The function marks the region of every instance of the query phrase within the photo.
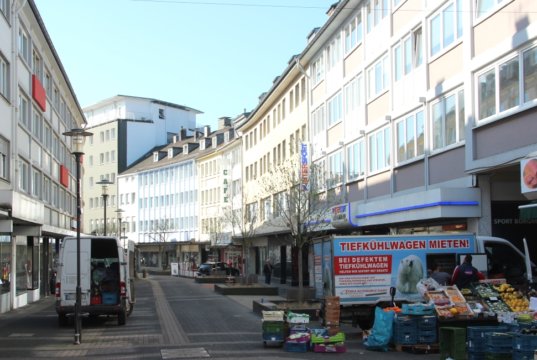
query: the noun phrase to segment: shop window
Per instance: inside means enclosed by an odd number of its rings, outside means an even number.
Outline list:
[[[11,268],[12,266],[11,261],[12,257],[11,246],[11,240],[10,236],[0,236],[0,266],[2,270],[0,277],[0,294],[8,293],[10,291],[11,273]]]

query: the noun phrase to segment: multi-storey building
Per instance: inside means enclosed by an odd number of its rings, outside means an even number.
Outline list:
[[[232,243],[237,230],[236,226],[236,210],[241,209],[241,146],[240,139],[236,138],[235,131],[230,118],[224,117],[219,119],[218,130],[211,134],[206,126],[204,137],[200,144],[200,150],[207,150],[197,158],[199,218],[199,241],[210,243],[210,250],[207,260],[231,262],[235,268],[242,265],[242,247]]]
[[[76,190],[75,158],[71,153],[71,140],[63,134],[71,129],[82,127],[85,123],[83,113],[64,69],[34,2],[35,1],[0,1],[0,224],[0,313],[22,306],[50,293],[49,284],[50,270],[55,267],[54,254],[61,237],[75,234]]]
[[[308,124],[308,139],[313,163],[324,170],[326,192],[338,195],[341,204],[333,208],[332,231],[339,233],[374,233],[378,234],[459,231],[506,237],[521,247],[523,237],[528,239],[534,255],[536,238],[531,226],[535,220],[526,220],[518,211],[535,197],[535,189],[522,182],[522,167],[537,153],[536,126],[532,119],[536,103],[537,46],[536,3],[528,0],[463,1],[459,0],[342,0],[330,9],[328,21],[312,35],[303,51],[276,82],[240,130],[243,134],[245,187],[246,197],[251,183],[269,167],[279,163],[277,145],[288,139],[299,124]],[[306,78],[307,103],[298,103],[306,109],[298,119],[292,116],[297,107],[295,87]],[[267,249],[270,257],[278,257],[269,234],[259,234],[257,246]],[[259,212],[261,201],[250,204],[253,212]],[[512,257],[505,253],[506,263]]]
[[[83,108],[88,124],[88,130],[94,134],[85,144],[86,162],[86,175],[84,179],[84,229],[86,233],[103,234],[105,229],[104,222],[104,215],[106,209],[106,226],[107,234],[118,235],[118,223],[116,211],[124,205],[135,201],[136,194],[132,192],[122,194],[118,205],[116,176],[145,156],[152,153],[155,148],[169,143],[174,135],[178,134],[183,129],[194,129],[196,125],[196,116],[200,111],[188,107],[159,100],[139,97],[118,95],[104,100],[96,104]],[[132,213],[122,213],[122,222],[129,233],[134,232],[127,229],[135,229],[136,219]],[[103,187],[97,183],[107,180],[115,185],[109,185],[105,203],[103,195]]]

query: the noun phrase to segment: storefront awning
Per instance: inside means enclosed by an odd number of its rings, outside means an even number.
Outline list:
[[[519,218],[522,220],[537,219],[537,202],[533,202],[528,204],[518,206],[519,210]]]

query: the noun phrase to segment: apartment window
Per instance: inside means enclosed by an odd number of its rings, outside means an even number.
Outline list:
[[[35,197],[39,198],[41,194],[41,174],[37,169],[33,168],[32,169],[31,190],[31,194]]]
[[[19,95],[19,112],[18,110],[19,118],[19,123],[23,123],[26,128],[30,128],[29,115],[30,117],[29,101],[24,95],[20,94]]]
[[[269,220],[271,217],[271,201],[270,197],[269,197],[262,200],[263,206],[263,211],[262,216],[263,216],[262,220]]]
[[[51,179],[47,178],[49,177],[44,177],[43,180],[43,193],[42,200],[47,203],[50,203],[51,199]]]
[[[342,151],[338,151],[328,156],[328,170],[329,176],[328,174],[327,184],[329,188],[336,186],[342,182],[343,178],[343,164]]]
[[[401,162],[415,158],[424,154],[424,118],[423,111],[419,111],[407,116],[397,122],[396,123],[397,158],[397,162]]]
[[[324,79],[324,66],[323,57],[321,56],[313,62],[311,66],[310,77],[311,75],[312,85],[314,86],[316,85]]]
[[[165,109],[161,108],[159,108],[158,111],[159,115],[159,119],[165,119]]]
[[[19,30],[18,42],[18,46],[19,54],[24,60],[27,64],[30,64],[31,59],[30,58],[30,45],[29,38],[26,32],[21,28]]]
[[[313,111],[312,116],[312,135],[315,136],[320,133],[325,132],[323,131],[327,128],[326,127],[324,116],[324,105],[319,107]]]
[[[464,100],[464,94],[463,90],[460,90],[444,97],[432,105],[432,130],[433,150],[437,150],[455,143],[464,140],[464,123],[465,119]]]
[[[46,95],[49,99],[52,94],[52,81],[50,73],[47,70],[45,73],[44,82],[44,86],[46,93]]]
[[[252,223],[257,221],[257,202],[255,202],[246,205],[246,218],[248,222]]]
[[[328,46],[327,51],[327,56],[328,56],[327,60],[327,65],[329,70],[333,68],[338,64],[341,59],[341,38],[339,34]]]
[[[369,144],[369,171],[372,172],[380,171],[390,166],[391,162],[391,131],[389,127],[386,127],[368,136]]]
[[[9,142],[5,139],[1,137],[0,138],[0,178],[5,180],[9,180]]]
[[[40,55],[34,50],[33,53],[33,59],[32,64],[33,68],[33,72],[40,81],[41,82],[43,82],[43,66]]]
[[[361,43],[363,38],[362,17],[361,13],[358,13],[345,28],[344,32],[345,36],[344,48],[345,54],[347,54],[354,49],[357,45]]]
[[[286,192],[280,192],[274,195],[274,217],[276,218],[284,216],[284,212],[288,209],[287,202],[288,197]]]
[[[388,64],[388,57],[389,56],[385,55],[374,64],[374,65],[369,68],[367,72],[368,80],[368,98],[373,98],[381,94],[387,87],[389,81],[388,76],[389,67]]]
[[[27,193],[29,192],[30,171],[30,167],[29,163],[19,158],[19,189]]]
[[[9,97],[9,85],[10,79],[9,74],[9,66],[7,62],[4,57],[0,54],[0,95],[4,96],[7,100]],[[4,0],[2,1],[6,1],[8,0]]]
[[[32,123],[32,129],[31,129],[34,136],[41,141],[43,141],[43,119],[41,115],[41,112],[34,108],[33,112]]]
[[[394,67],[394,80],[396,81],[400,80],[404,76],[410,74],[413,70],[421,65],[423,61],[422,42],[422,32],[421,28],[417,28],[404,38],[395,46],[393,51]]]
[[[312,180],[315,184],[314,188],[317,187],[317,190],[322,190],[326,189],[326,186],[327,182],[325,168],[326,170],[325,162],[324,158],[321,160],[317,161],[313,164],[312,169],[312,173],[313,175]]]
[[[365,141],[361,140],[349,145],[347,148],[347,175],[348,181],[354,180],[360,177],[364,176],[365,172],[366,156],[365,147]]]
[[[327,108],[328,126],[330,126],[340,121],[342,117],[342,97],[341,92],[339,92],[334,96],[328,100],[327,104]]]
[[[501,4],[507,3],[509,0],[475,0],[476,2],[475,8],[476,14],[476,18],[479,18],[490,13],[494,10],[498,8]]]
[[[537,48],[533,48],[517,54],[516,57],[496,63],[492,68],[477,76],[478,88],[478,119],[483,119],[521,105],[537,98]]]
[[[380,24],[383,19],[387,17],[389,11],[388,0],[371,0],[366,4],[367,24],[367,32],[369,33],[372,29]]]
[[[451,0],[431,17],[430,22],[430,52],[431,56],[437,55],[440,51],[444,50],[451,45],[457,40],[461,38],[463,33],[462,24],[462,0]]]
[[[361,106],[363,101],[362,96],[362,77],[358,76],[350,81],[347,85],[345,85],[344,92],[345,116],[350,114]]]

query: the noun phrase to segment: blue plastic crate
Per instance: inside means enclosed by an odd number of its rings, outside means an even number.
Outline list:
[[[535,351],[515,351],[515,349],[512,353],[512,360],[534,360],[534,355]]]
[[[437,342],[438,340],[438,338],[436,332],[428,334],[419,334],[418,336],[417,343],[420,344],[432,344]]]
[[[417,322],[418,330],[423,330],[436,329],[437,323],[437,318],[436,316],[432,316],[424,315],[426,316],[421,316],[417,317]]]
[[[402,304],[401,313],[401,314],[406,315],[432,315],[436,312],[435,311],[434,305],[430,304],[423,304],[417,303],[419,304]]]
[[[284,350],[288,352],[307,352],[309,348],[309,343],[305,342],[306,343],[285,342],[284,346]]]
[[[469,351],[467,354],[467,360],[484,360],[486,359],[486,355],[485,352],[473,352]]]
[[[505,332],[510,330],[510,326],[467,326],[467,347],[469,351],[478,352],[484,352],[487,347],[486,338],[486,334],[493,332]]]
[[[514,351],[524,352],[535,351],[537,348],[537,335],[525,334],[518,333],[513,335],[512,347]]]
[[[511,353],[513,348],[512,346],[513,342],[513,334],[509,333],[491,332],[492,333],[487,333],[485,337],[486,341],[486,354],[504,354]]]
[[[416,317],[408,316],[395,316],[393,325],[394,331],[416,331],[418,322]]]

